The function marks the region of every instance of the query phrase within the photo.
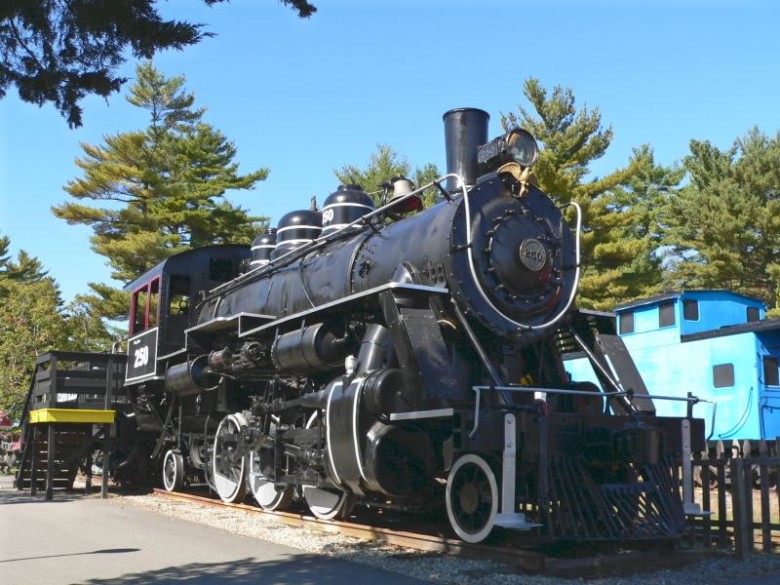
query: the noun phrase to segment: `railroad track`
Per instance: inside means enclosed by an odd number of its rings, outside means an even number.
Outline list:
[[[377,526],[364,521],[324,521],[305,514],[292,512],[270,512],[249,504],[227,503],[213,497],[154,489],[154,497],[163,498],[217,508],[229,507],[250,514],[258,514],[286,525],[353,537],[362,540],[382,543],[419,551],[443,554],[502,564],[524,573],[566,577],[590,577],[624,574],[628,575],[645,571],[652,567],[656,569],[678,567],[700,560],[704,557],[717,556],[723,553],[712,549],[702,550],[674,551],[668,548],[657,548],[645,551],[593,552],[589,555],[572,558],[557,558],[538,551],[503,545],[473,544],[435,534],[397,530],[386,526]]]
[[[259,514],[289,526],[301,527],[331,533],[337,533],[367,541],[373,541],[420,551],[440,553],[512,565],[526,572],[542,572],[546,567],[548,558],[543,553],[509,547],[467,543],[460,540],[425,533],[404,531],[358,522],[336,521],[324,521],[311,516],[290,512],[270,512],[248,504],[226,503],[212,497],[179,492],[168,492],[157,487],[154,491],[154,496],[212,507],[228,507],[248,513]]]

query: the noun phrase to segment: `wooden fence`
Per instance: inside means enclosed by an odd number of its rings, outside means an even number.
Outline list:
[[[737,557],[744,558],[753,551],[771,552],[780,550],[780,488],[777,481],[780,476],[780,457],[762,457],[703,459],[694,462],[694,474],[696,481],[695,500],[706,514],[689,518],[693,527],[690,537],[691,544],[697,546],[728,548],[733,544]]]

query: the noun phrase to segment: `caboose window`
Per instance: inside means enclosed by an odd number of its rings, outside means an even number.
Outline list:
[[[747,322],[755,322],[760,320],[760,310],[756,307],[747,307],[746,311],[747,315]]]
[[[764,384],[772,386],[780,386],[780,373],[778,367],[778,359],[775,357],[765,356],[763,359],[763,364]]]
[[[659,327],[671,326],[675,324],[675,305],[673,302],[663,303],[664,304],[659,305]]]
[[[131,301],[131,309],[132,317],[130,331],[130,335],[132,335],[156,326],[158,322],[159,299],[160,281],[158,277],[150,282],[133,293]]]
[[[685,320],[692,321],[699,321],[699,305],[697,300],[684,300],[683,303],[683,316]]]
[[[634,314],[635,313],[631,312],[620,314],[620,334],[634,333]]]
[[[734,368],[733,364],[718,364],[713,367],[713,384],[715,388],[720,388],[733,387],[735,382],[734,373]]]

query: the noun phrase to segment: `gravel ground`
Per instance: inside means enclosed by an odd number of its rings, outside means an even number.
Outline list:
[[[269,517],[228,509],[222,510],[146,495],[111,498],[118,505],[128,504],[141,507],[169,516],[205,524],[244,536],[252,537],[304,550],[311,553],[324,554],[410,576],[435,584],[506,585],[570,585],[578,580],[597,585],[671,584],[700,585],[734,584],[755,576],[777,575],[780,583],[780,554],[755,554],[745,561],[739,561],[730,555],[716,554],[709,558],[688,562],[682,567],[615,577],[599,577],[597,568],[583,569],[577,576],[567,579],[542,575],[523,574],[514,567],[416,551],[395,546],[366,542],[349,537],[285,525]]]

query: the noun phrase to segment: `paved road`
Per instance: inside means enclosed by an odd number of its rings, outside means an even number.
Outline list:
[[[85,497],[56,491],[54,501],[46,502],[41,495],[35,498],[13,489],[9,476],[0,476],[0,585],[68,585],[73,583],[92,585],[228,584],[233,585],[345,585],[422,585],[423,581],[250,538],[234,535],[218,529],[149,512],[134,506],[104,501],[95,496]],[[780,574],[732,580],[732,585],[778,585]]]
[[[10,478],[3,476],[0,480],[0,585],[55,585],[81,583],[93,585],[170,584],[248,584],[341,585],[346,583],[365,584],[421,585],[421,581],[332,558],[309,554],[299,550],[231,534],[221,530],[148,512],[133,506],[106,502],[94,496],[86,497],[55,492],[55,501],[47,502],[41,497],[33,498],[12,488]]]

